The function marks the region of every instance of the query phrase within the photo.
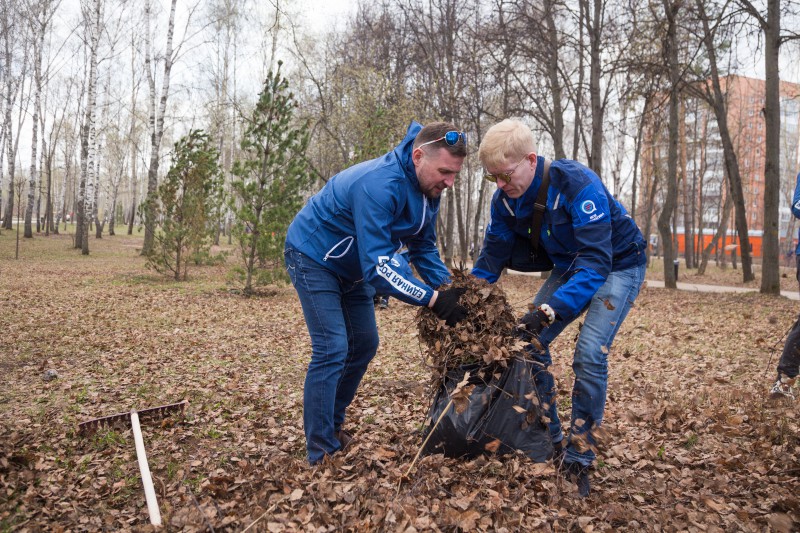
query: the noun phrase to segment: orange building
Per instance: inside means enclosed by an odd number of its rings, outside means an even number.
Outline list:
[[[706,102],[684,93],[681,98],[678,168],[679,178],[678,212],[675,224],[682,231],[676,231],[679,254],[685,252],[684,228],[692,228],[696,243],[700,225],[707,243],[722,220],[727,198],[723,149],[714,112]],[[722,79],[722,88],[728,103],[728,123],[742,178],[744,198],[753,256],[761,257],[761,236],[763,231],[764,181],[766,145],[764,114],[765,80],[733,75]],[[794,240],[797,225],[789,210],[800,165],[800,84],[781,82],[781,160],[779,164],[781,180],[780,236],[787,249]],[[643,208],[638,212],[640,228],[648,227],[646,217],[650,216],[651,235],[658,232],[653,229],[666,193],[662,184],[666,181],[668,140],[667,115],[665,111],[655,114],[646,127],[642,156],[642,178],[638,203]],[[726,223],[731,236],[726,239],[728,251],[736,249],[735,222],[732,210]],[[649,197],[654,199],[651,213],[645,212]]]

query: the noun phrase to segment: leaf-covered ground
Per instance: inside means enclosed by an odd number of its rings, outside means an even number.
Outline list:
[[[429,400],[429,370],[424,367],[414,320],[416,309],[392,300],[389,309],[377,311],[382,343],[345,423],[358,439],[346,453],[315,469],[306,465],[302,427],[302,389],[310,342],[293,288],[276,288],[246,300],[225,288],[226,266],[193,269],[189,283],[174,283],[147,272],[136,252],[141,239],[121,236],[92,241],[91,257],[70,250],[69,235],[23,241],[20,261],[14,261],[14,235],[4,231],[0,243],[0,531],[148,530],[149,526],[131,432],[124,423],[86,438],[76,433],[79,421],[189,399],[187,418],[147,422],[143,426],[145,445],[167,530],[213,531],[432,531],[566,531],[796,531],[800,526],[800,405],[765,401],[784,335],[798,313],[797,302],[751,294],[700,294],[645,288],[612,347],[606,427],[609,435],[592,474],[593,494],[583,501],[552,467],[515,456],[462,461],[432,455],[417,461],[404,479],[418,449]],[[553,346],[561,410],[568,413],[572,352],[577,325],[572,325]],[[516,311],[521,314],[542,280],[531,276],[507,276],[501,283]],[[45,371],[54,369],[60,377],[46,382]]]

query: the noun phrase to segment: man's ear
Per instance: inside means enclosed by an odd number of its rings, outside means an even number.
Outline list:
[[[413,149],[412,154],[412,161],[415,165],[419,165],[423,156],[424,156],[424,152],[422,148],[418,147]]]

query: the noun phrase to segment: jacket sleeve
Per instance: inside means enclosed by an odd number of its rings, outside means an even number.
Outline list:
[[[491,216],[480,253],[471,272],[475,276],[486,280],[490,283],[495,283],[510,260],[515,239],[515,234],[505,221],[499,210],[498,202],[492,201]]]
[[[800,173],[798,173],[797,178],[793,199],[791,210],[794,217],[800,218]]]
[[[611,237],[612,231],[610,207],[605,192],[593,183],[589,183],[575,195],[570,202],[569,209],[575,241],[578,247],[573,266],[574,274],[553,295],[548,303],[560,319],[569,321],[579,315],[608,277],[612,266],[612,246]]]
[[[359,260],[365,281],[374,287],[377,293],[392,296],[409,304],[421,306],[428,304],[434,292],[431,287],[415,278],[408,262],[402,254],[397,254],[391,239],[391,228],[394,221],[394,213],[404,193],[402,188],[392,186],[392,182],[364,179],[357,187],[358,201],[354,202],[353,217],[358,245]]]
[[[451,277],[449,271],[441,259],[438,248],[436,245],[436,237],[435,226],[436,218],[433,218],[430,223],[425,226],[420,234],[409,240],[406,244],[409,250],[409,259],[425,282],[432,287],[437,288],[451,281]]]

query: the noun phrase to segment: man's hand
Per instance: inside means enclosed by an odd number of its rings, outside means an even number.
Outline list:
[[[538,308],[525,314],[521,319],[517,326],[520,336],[523,340],[529,341],[538,336],[544,328],[550,325],[554,321],[555,315],[550,306],[543,305]]]
[[[448,326],[454,326],[466,317],[467,313],[466,308],[458,304],[459,297],[466,292],[467,288],[451,288],[439,292],[436,300],[432,308],[437,317],[445,321]]]

